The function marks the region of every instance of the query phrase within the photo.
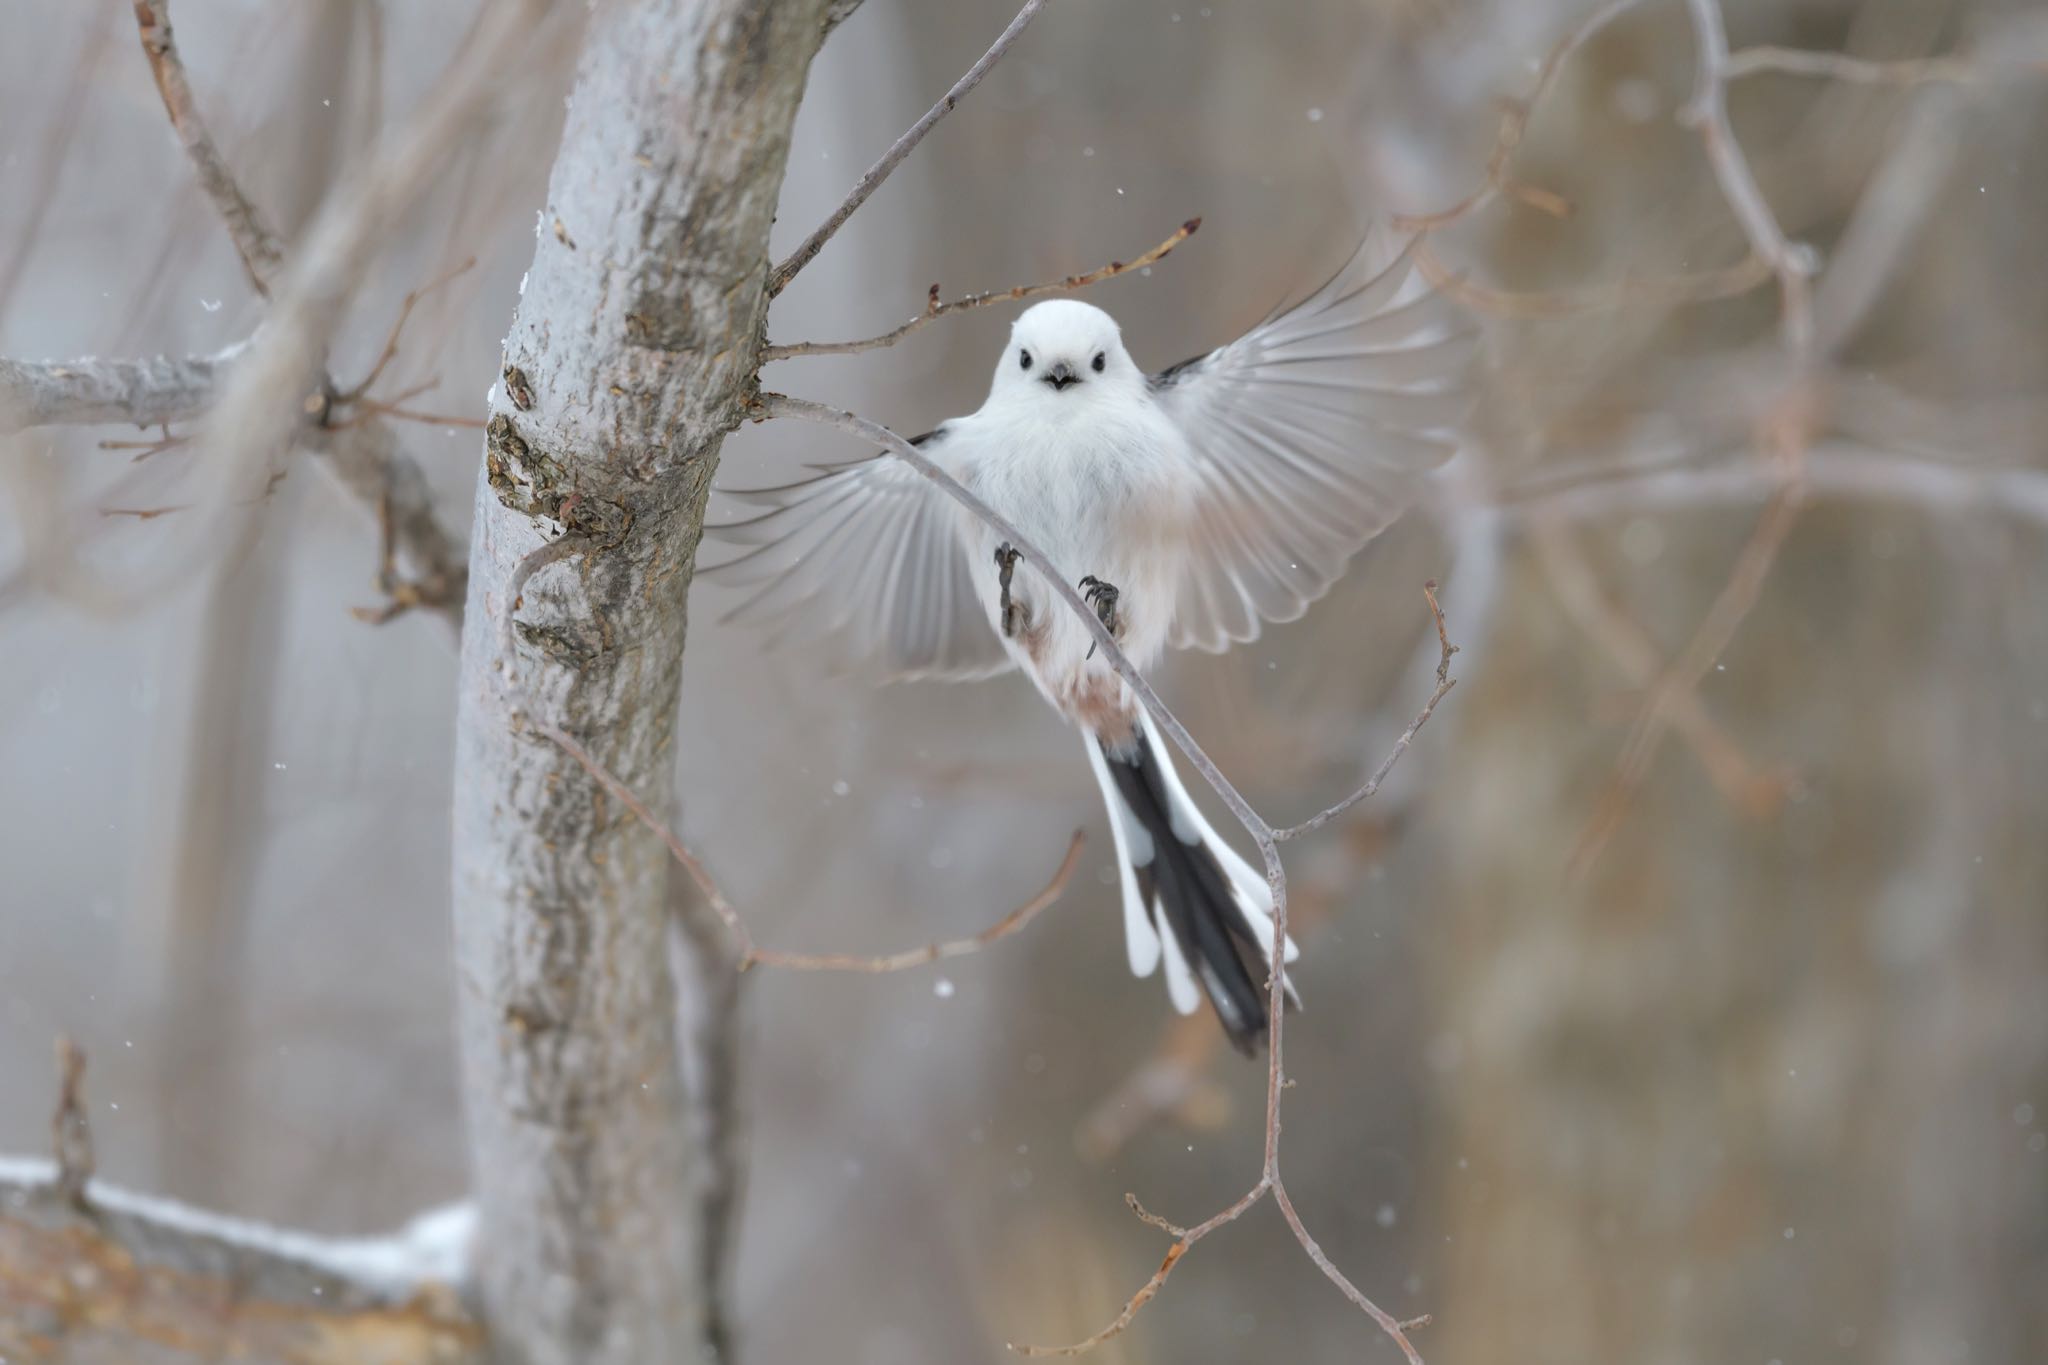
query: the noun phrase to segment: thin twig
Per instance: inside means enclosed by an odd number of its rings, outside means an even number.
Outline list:
[[[1560,520],[1545,509],[1529,517],[1530,542],[1555,599],[1583,633],[1600,645],[1633,687],[1647,689],[1655,683],[1665,661],[1649,633],[1602,591],[1597,575]],[[1721,795],[1747,814],[1760,817],[1778,808],[1793,785],[1784,773],[1760,773],[1731,738],[1715,723],[1696,693],[1674,693],[1669,722],[1688,745]]]
[[[1819,362],[1812,279],[1818,268],[1816,252],[1789,239],[1778,222],[1729,123],[1726,99],[1730,57],[1724,18],[1718,0],[1686,0],[1696,47],[1695,90],[1679,118],[1698,132],[1721,192],[1757,257],[1767,263],[1778,280],[1781,304],[1780,336],[1791,376],[1758,432],[1777,458],[1782,480],[1739,553],[1734,571],[1683,650],[1658,676],[1636,718],[1602,796],[1568,859],[1568,876],[1582,877],[1619,823],[1677,715],[1752,608],[1803,503],[1801,466],[1820,399],[1813,376]]]
[[[840,342],[806,342],[763,346],[760,356],[762,363],[804,356],[852,354],[892,346],[929,323],[947,315],[1000,303],[1015,302],[1044,295],[1075,291],[1158,262],[1200,229],[1202,219],[1192,218],[1156,246],[1129,261],[1114,261],[1093,270],[1055,280],[968,295],[941,303],[938,284],[931,285],[925,310],[891,331],[861,340]]]
[[[1406,1335],[1409,1323],[1398,1320],[1381,1308],[1355,1286],[1331,1261],[1304,1225],[1293,1205],[1284,1184],[1276,1174],[1273,1179],[1273,1196],[1286,1222],[1312,1261],[1347,1298],[1369,1316],[1402,1351],[1409,1365],[1423,1365],[1422,1358]],[[1429,1316],[1410,1321],[1427,1323]]]
[[[1634,721],[1602,797],[1568,861],[1568,876],[1582,876],[1628,808],[1680,707],[1680,698],[1696,694],[1697,686],[1756,603],[1777,554],[1794,525],[1805,501],[1803,482],[1783,482],[1763,510],[1738,556],[1735,568],[1685,648],[1660,675]]]
[[[1726,71],[1729,55],[1724,18],[1717,0],[1687,0],[1696,43],[1695,91],[1679,118],[1699,133],[1718,184],[1755,254],[1769,265],[1780,282],[1783,342],[1796,372],[1803,372],[1812,360],[1814,330],[1810,280],[1816,269],[1815,253],[1809,247],[1791,242],[1780,227],[1729,124],[1726,102]]]
[[[767,287],[770,298],[777,296],[923,139],[932,128],[978,85],[1041,10],[1047,0],[1027,0],[1012,21],[977,62],[865,172],[844,200],[770,276]]]
[[[1159,1293],[1174,1269],[1193,1246],[1218,1228],[1236,1220],[1268,1194],[1272,1188],[1270,1177],[1263,1177],[1232,1204],[1203,1222],[1182,1232],[1168,1249],[1159,1267],[1109,1324],[1090,1336],[1072,1344],[1053,1346],[1007,1343],[1010,1350],[1026,1357],[1075,1356],[1083,1354],[1122,1333],[1146,1304]],[[1172,1225],[1145,1211],[1132,1196],[1126,1199],[1137,1215],[1152,1225],[1170,1229]]]
[[[448,414],[424,412],[371,402],[371,410],[395,419],[436,426],[477,429],[483,429],[488,425],[485,419]]]
[[[1392,226],[1403,232],[1426,234],[1465,217],[1505,191],[1556,214],[1562,201],[1544,191],[1531,191],[1509,178],[1509,162],[1523,137],[1535,109],[1553,85],[1566,59],[1640,0],[1609,0],[1560,38],[1543,59],[1534,85],[1526,96],[1506,103],[1494,146],[1488,160],[1483,184],[1460,202],[1433,213],[1392,216]]]
[[[397,315],[377,359],[363,379],[351,389],[337,395],[335,401],[339,403],[355,402],[364,398],[397,354],[399,342],[417,304],[429,294],[445,286],[476,265],[476,258],[472,256],[405,295]],[[392,402],[402,402],[404,398],[395,398]]]
[[[190,433],[173,434],[166,423],[161,426],[162,435],[159,439],[151,441],[103,440],[97,443],[97,449],[112,451],[135,451],[130,463],[140,463],[157,454],[190,443]]]
[[[148,52],[173,122],[256,280],[276,294],[258,346],[235,366],[205,424],[208,458],[194,465],[197,517],[185,522],[123,605],[130,610],[176,587],[201,565],[238,556],[258,531],[253,519],[229,514],[249,504],[249,488],[277,454],[303,442],[324,456],[329,468],[370,508],[390,497],[403,546],[432,602],[452,624],[461,617],[463,573],[451,563],[451,540],[434,520],[425,480],[378,423],[357,432],[322,428],[336,387],[325,369],[328,344],[383,236],[505,96],[501,75],[531,46],[556,0],[506,0],[485,8],[471,38],[444,69],[410,122],[384,139],[323,202],[288,267],[278,268],[274,246],[196,118],[164,15],[167,0],[134,0]]]
[[[1019,931],[1061,896],[1078,862],[1086,838],[1079,829],[1073,833],[1066,853],[1054,876],[1040,892],[982,931],[964,938],[929,943],[921,947],[885,955],[816,954],[787,952],[746,944],[739,965],[742,970],[758,965],[796,971],[837,971],[873,974],[891,973],[981,951]]]
[[[1449,641],[1444,616],[1436,595],[1437,584],[1430,580],[1423,589],[1439,637],[1440,656],[1436,672],[1436,686],[1421,710],[1406,727],[1380,765],[1361,787],[1315,816],[1296,825],[1272,830],[1274,841],[1288,841],[1319,830],[1331,821],[1376,793],[1422,727],[1426,724],[1443,698],[1455,687],[1457,680],[1449,674],[1452,657],[1459,649]]]
[[[53,1153],[57,1165],[56,1190],[67,1202],[83,1213],[88,1207],[87,1188],[95,1170],[94,1146],[82,1093],[86,1056],[69,1037],[59,1036],[54,1046],[60,1075],[60,1096],[51,1121]]]
[[[142,46],[170,121],[198,176],[200,186],[222,218],[256,293],[268,298],[273,280],[283,265],[277,235],[243,193],[200,114],[172,34],[168,0],[132,0]]]

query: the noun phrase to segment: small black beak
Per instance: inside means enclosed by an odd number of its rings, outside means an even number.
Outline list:
[[[1083,382],[1081,377],[1067,364],[1063,362],[1054,365],[1041,376],[1042,382],[1051,386],[1057,391],[1061,391],[1070,386]]]

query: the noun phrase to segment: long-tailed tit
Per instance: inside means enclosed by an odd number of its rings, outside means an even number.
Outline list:
[[[1332,281],[1224,347],[1150,375],[1131,359],[1109,314],[1073,299],[1039,303],[1017,318],[982,408],[916,439],[922,450],[1004,516],[1079,585],[1136,667],[1148,668],[1168,645],[1216,652],[1257,637],[1263,621],[1290,622],[1332,586],[1352,556],[1411,501],[1423,476],[1453,451],[1443,432],[1464,410],[1460,379],[1472,348],[1450,307],[1415,275],[1407,245],[1375,233]],[[1268,883],[1216,833],[1186,792],[1159,732],[1080,623],[1010,546],[908,465],[884,454],[787,486],[730,493],[770,511],[712,532],[752,550],[705,573],[755,590],[732,614],[838,642],[847,654],[900,678],[976,679],[1019,666],[1056,709],[1080,729],[1107,808],[1118,858],[1129,965],[1142,978],[1164,961],[1171,1003],[1187,1014],[1206,992],[1233,1043],[1249,1051],[1264,1033],[1272,924]]]

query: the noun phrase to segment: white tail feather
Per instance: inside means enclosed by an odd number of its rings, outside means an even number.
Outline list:
[[[1177,1012],[1188,1014],[1198,1008],[1204,991],[1174,932],[1165,927],[1163,907],[1144,902],[1136,868],[1150,865],[1156,855],[1153,836],[1128,805],[1108,767],[1108,761],[1095,737],[1084,733],[1084,744],[1108,813],[1118,872],[1129,965],[1134,977],[1149,977],[1164,963],[1169,998]],[[1270,963],[1273,922],[1269,884],[1208,823],[1180,780],[1168,746],[1147,714],[1139,713],[1144,735],[1158,764],[1174,831],[1188,842],[1201,842],[1213,855],[1230,883],[1233,901],[1257,936],[1263,957]],[[1295,962],[1300,950],[1290,937],[1285,946],[1285,961]],[[1292,998],[1292,983],[1282,980]]]
[[[1082,738],[1108,812],[1120,880],[1129,964],[1134,977],[1147,978],[1157,969],[1162,953],[1161,937],[1147,907],[1142,903],[1134,870],[1133,852],[1141,849],[1148,861],[1151,855],[1151,837],[1136,821],[1117,790],[1097,740],[1085,731]],[[1180,974],[1187,974],[1186,964],[1180,962]],[[1175,961],[1180,961],[1176,946]]]

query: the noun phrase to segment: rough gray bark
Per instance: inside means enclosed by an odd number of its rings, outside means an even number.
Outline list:
[[[691,1360],[712,1356],[697,1216],[704,1157],[679,1071],[675,981],[667,951],[666,850],[526,720],[573,732],[663,817],[673,816],[672,745],[684,640],[684,602],[719,444],[742,416],[765,311],[768,234],[807,68],[826,28],[826,0],[602,3],[592,18],[535,256],[507,344],[478,491],[458,718],[454,900],[467,1106],[480,1219],[473,1278],[487,1326],[504,1357],[524,1365]],[[523,582],[522,564],[556,532],[580,548]]]

